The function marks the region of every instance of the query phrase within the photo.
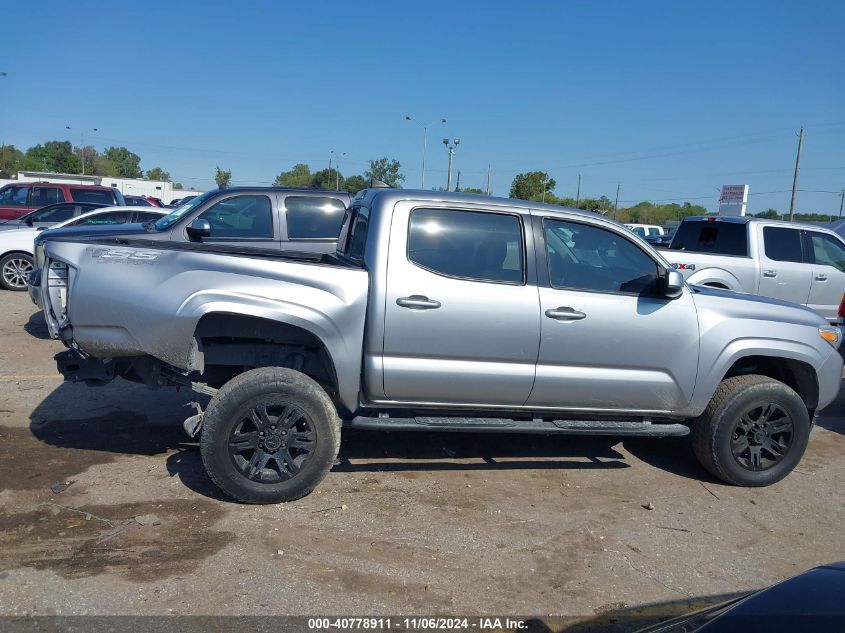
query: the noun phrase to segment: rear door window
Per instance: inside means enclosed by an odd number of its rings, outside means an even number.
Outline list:
[[[215,204],[200,215],[198,218],[207,220],[211,227],[210,237],[215,238],[248,239],[253,238],[273,239],[274,234],[272,213],[272,207],[269,197],[262,195],[241,195],[228,198]]]
[[[64,200],[63,192],[60,188],[54,187],[37,186],[32,188],[30,199],[29,206],[40,208],[48,205],[55,204]]]
[[[746,223],[715,220],[699,220],[682,222],[677,231],[670,246],[671,250],[679,250],[737,256],[748,256],[747,229]]]
[[[285,200],[288,239],[337,239],[345,214],[345,204],[337,198],[325,197],[288,196]]]
[[[110,191],[106,190],[71,188],[71,196],[74,201],[81,202],[89,202],[105,204],[115,204],[114,194]]]
[[[34,223],[42,222],[45,223],[56,223],[65,221],[77,215],[77,205],[71,204],[58,204],[48,208],[40,210],[27,217]]]
[[[408,259],[421,267],[442,275],[472,280],[511,283],[524,283],[524,266],[522,229],[520,220],[517,216],[497,213],[442,209],[414,209],[411,214],[408,243]]]
[[[804,260],[802,253],[801,230],[783,227],[764,227],[763,231],[764,249],[766,257],[774,261],[780,261],[802,263]]]
[[[162,214],[158,213],[139,211],[134,214],[133,222],[140,223],[146,222],[152,220],[156,220],[162,217]]]

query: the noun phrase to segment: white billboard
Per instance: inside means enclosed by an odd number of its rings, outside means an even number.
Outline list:
[[[749,187],[746,183],[745,185],[723,185],[721,191],[719,202],[719,215],[732,216],[742,216],[746,215]]]

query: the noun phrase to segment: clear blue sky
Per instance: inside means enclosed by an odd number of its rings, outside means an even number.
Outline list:
[[[215,164],[233,170],[233,184],[269,184],[278,173],[301,161],[319,169],[328,165],[330,151],[346,152],[340,171],[360,174],[369,159],[388,155],[401,161],[410,186],[419,186],[423,124],[445,115],[449,123],[432,127],[430,133],[426,186],[446,185],[446,153],[441,140],[447,134],[462,138],[454,161],[463,185],[484,187],[488,162],[493,166],[493,193],[506,195],[515,172],[545,168],[557,180],[557,195],[574,195],[577,175],[582,174],[582,195],[614,197],[617,183],[622,184],[621,205],[643,200],[690,200],[714,208],[720,184],[751,184],[751,211],[787,208],[799,126],[807,127],[799,189],[836,192],[845,186],[845,5],[840,1],[676,2],[629,1],[511,2],[164,2],[150,0],[135,3],[39,2],[37,10],[20,1],[4,8],[4,34],[0,42],[0,102],[0,142],[23,147],[59,137],[79,143],[81,130],[100,129],[84,138],[96,146],[125,145],[142,156],[144,169],[160,165],[185,185],[211,189]],[[837,194],[799,192],[797,210],[839,211]],[[422,124],[406,122],[409,114]]]

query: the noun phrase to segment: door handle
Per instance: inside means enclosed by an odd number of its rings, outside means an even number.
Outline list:
[[[412,295],[408,297],[401,297],[396,300],[397,305],[407,308],[423,310],[428,309],[435,309],[441,307],[441,303],[439,301],[427,299],[428,297],[420,295]]]
[[[816,281],[826,281],[828,278],[827,274],[823,273],[817,273],[814,277]]]
[[[560,307],[553,309],[549,309],[545,311],[545,315],[550,318],[557,320],[571,321],[584,319],[586,316],[585,312],[578,311],[570,307]]]
[[[774,270],[765,270],[764,269],[763,274],[764,277],[773,278],[777,276],[777,272]]]

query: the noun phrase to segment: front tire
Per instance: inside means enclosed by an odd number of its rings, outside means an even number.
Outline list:
[[[200,441],[200,449],[205,468],[212,481],[228,495],[244,503],[265,504],[296,500],[310,493],[324,478],[332,467],[340,446],[340,421],[335,408],[326,392],[312,379],[291,369],[270,367],[250,370],[228,381],[211,400],[205,413]]]
[[[27,277],[34,267],[34,261],[31,255],[24,253],[16,252],[5,255],[0,261],[0,286],[7,290],[16,291],[23,291],[27,289]]]
[[[798,464],[807,446],[811,424],[805,403],[795,391],[783,383],[762,375],[742,375],[723,380],[704,412],[691,424],[691,435],[694,452],[701,463],[710,473],[727,483],[742,486],[757,487],[770,485],[786,477]]]

